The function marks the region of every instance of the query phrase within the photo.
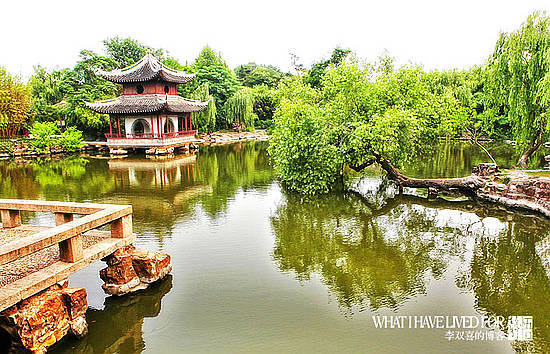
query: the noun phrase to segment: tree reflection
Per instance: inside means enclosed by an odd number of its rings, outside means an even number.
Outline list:
[[[274,256],[281,270],[294,272],[299,280],[309,279],[312,272],[319,272],[341,306],[350,309],[354,306],[376,309],[381,307],[398,308],[402,303],[416,294],[425,293],[425,277],[427,272],[437,279],[446,267],[446,254],[437,251],[441,246],[453,254],[458,250],[452,234],[437,236],[439,243],[414,230],[437,231],[441,229],[424,213],[408,204],[401,198],[394,199],[382,209],[373,210],[362,200],[355,195],[337,194],[304,199],[295,195],[287,195],[287,200],[271,220],[276,237]],[[388,227],[388,221],[394,224]]]
[[[550,307],[547,296],[550,291],[550,281],[542,264],[541,257],[535,250],[535,245],[542,237],[550,235],[549,220],[533,215],[511,212],[505,209],[479,202],[434,200],[408,195],[400,195],[388,200],[382,208],[374,209],[377,204],[358,193],[330,195],[310,198],[287,194],[285,203],[280,206],[272,218],[273,231],[276,237],[273,256],[282,272],[292,272],[299,281],[309,280],[313,273],[319,274],[344,313],[352,313],[356,310],[388,308],[397,310],[409,299],[426,292],[427,280],[440,278],[453,262],[459,268],[449,276],[456,276],[456,285],[474,292],[478,312],[507,317],[514,315],[533,315],[535,327],[535,341],[522,343],[530,350],[548,352],[550,336]],[[371,191],[370,196],[376,199],[377,193]]]
[[[515,342],[516,350],[534,352],[550,352],[550,303],[547,298],[550,293],[550,281],[542,262],[541,255],[537,254],[535,244],[541,239],[541,235],[550,236],[548,221],[518,216],[510,216],[505,229],[497,239],[478,239],[472,258],[470,278],[464,282],[464,287],[473,290],[476,297],[476,305],[481,311],[506,317],[526,315],[533,316],[534,330],[532,342]]]

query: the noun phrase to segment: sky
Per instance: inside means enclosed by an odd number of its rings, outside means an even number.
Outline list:
[[[516,30],[533,10],[546,10],[550,15],[550,0],[442,0],[322,1],[279,0],[275,1],[220,1],[216,0],[196,1],[120,1],[114,0],[74,1],[31,1],[20,0],[3,2],[0,26],[0,66],[25,79],[32,75],[35,64],[50,68],[73,67],[81,49],[90,49],[103,54],[102,41],[110,36],[131,37],[149,46],[168,50],[169,54],[181,62],[192,61],[206,44],[218,51],[231,67],[250,62],[276,65],[284,71],[290,71],[290,52],[295,52],[306,67],[329,56],[334,47],[349,48],[356,52],[357,56],[366,60],[373,60],[385,51],[395,58],[398,65],[409,63],[421,64],[425,69],[440,69],[463,68],[483,63],[491,53],[500,32]]]

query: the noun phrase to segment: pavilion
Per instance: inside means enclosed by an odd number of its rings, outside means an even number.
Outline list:
[[[188,145],[194,141],[194,137],[197,132],[193,127],[190,113],[200,111],[206,108],[209,103],[185,98],[177,95],[177,84],[184,84],[193,80],[195,75],[171,69],[162,64],[151,53],[147,53],[143,58],[134,64],[122,69],[117,69],[110,72],[99,70],[98,74],[108,80],[123,86],[122,95],[115,98],[85,104],[97,113],[110,114],[110,128],[109,133],[105,135],[107,139],[107,144],[111,151],[119,149],[145,149],[156,151],[163,151]]]

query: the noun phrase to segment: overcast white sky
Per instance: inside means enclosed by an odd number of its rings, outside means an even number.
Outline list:
[[[273,64],[288,72],[290,65],[289,51],[295,52],[306,66],[329,55],[333,47],[338,46],[353,49],[360,57],[372,60],[386,49],[400,63],[413,62],[421,64],[428,69],[461,68],[481,63],[488,57],[500,32],[515,30],[534,9],[550,11],[550,0],[440,0],[320,1],[281,0],[269,1],[219,1],[215,0],[175,1],[118,1],[114,0],[72,1],[16,1],[3,1],[0,25],[0,64],[13,73],[28,77],[37,63],[50,68],[73,67],[81,49],[91,49],[102,53],[102,39],[114,36],[130,36],[150,46],[163,48],[182,62],[192,61],[206,44],[219,51],[231,67],[252,61],[264,64]]]

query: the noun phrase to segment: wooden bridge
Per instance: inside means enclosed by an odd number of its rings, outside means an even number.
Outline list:
[[[2,225],[0,232],[0,312],[5,309],[65,279],[71,274],[133,242],[134,238],[132,231],[132,207],[128,205],[118,205],[0,199],[0,210]],[[56,227],[21,225],[21,211],[47,212],[54,213]],[[110,224],[110,231],[95,230]]]

